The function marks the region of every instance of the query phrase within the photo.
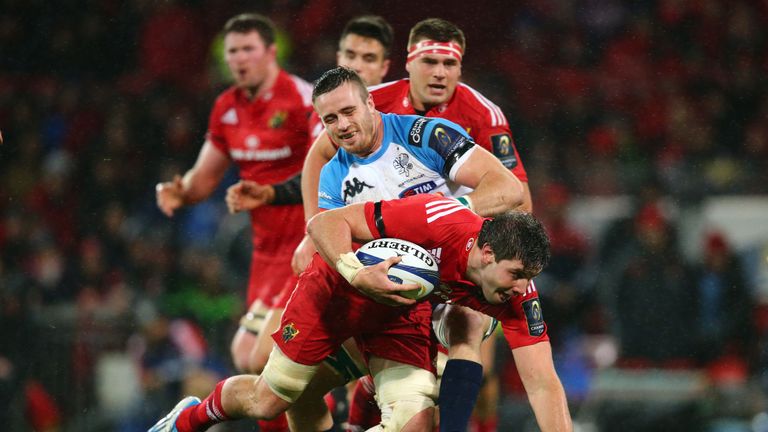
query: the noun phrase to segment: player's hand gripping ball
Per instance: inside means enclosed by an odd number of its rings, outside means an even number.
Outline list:
[[[402,256],[401,262],[391,267],[388,272],[389,279],[398,284],[413,283],[418,284],[420,289],[401,292],[402,296],[413,299],[420,299],[430,294],[439,282],[439,271],[436,259],[430,252],[415,243],[395,238],[381,238],[369,242],[360,247],[356,252],[357,258],[366,266],[374,265],[393,256]]]

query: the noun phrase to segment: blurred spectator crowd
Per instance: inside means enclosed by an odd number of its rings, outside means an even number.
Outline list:
[[[246,219],[226,214],[221,194],[168,220],[155,208],[154,185],[191,165],[203,140],[212,101],[227,84],[217,32],[228,17],[253,7],[271,17],[281,30],[279,55],[284,68],[310,81],[335,64],[336,39],[347,18],[364,13],[380,13],[395,27],[395,47],[389,80],[402,77],[407,30],[418,20],[435,15],[456,22],[468,35],[463,79],[499,104],[506,113],[529,175],[535,210],[552,235],[553,262],[538,281],[561,375],[574,405],[588,399],[590,379],[599,367],[612,365],[632,369],[705,370],[711,382],[739,383],[764,395],[768,383],[768,307],[758,299],[739,255],[722,233],[712,232],[701,240],[701,259],[685,259],[677,235],[679,221],[660,204],[665,200],[684,208],[711,196],[729,194],[768,195],[768,3],[763,1],[687,0],[574,0],[476,1],[469,15],[463,2],[448,0],[437,10],[415,9],[406,1],[277,0],[262,2],[197,0],[153,1],[0,0],[0,129],[6,142],[0,146],[0,423],[12,430],[142,430],[183,392],[195,392],[231,372],[227,345],[242,311],[249,256]],[[568,205],[582,196],[632,196],[632,215],[614,222],[593,239],[568,222]],[[110,412],[102,381],[133,374],[138,386],[131,404]],[[767,407],[754,399],[725,413],[750,418]],[[515,377],[503,377],[506,395],[521,395]],[[121,353],[129,363],[102,361],[106,353]]]

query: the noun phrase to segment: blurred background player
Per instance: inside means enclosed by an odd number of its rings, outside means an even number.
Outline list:
[[[311,111],[311,84],[280,69],[276,59],[275,28],[268,18],[255,14],[243,14],[231,18],[224,27],[225,60],[236,83],[218,97],[211,112],[206,139],[194,166],[181,177],[177,175],[172,181],[158,184],[156,188],[157,206],[170,218],[179,207],[196,203],[207,198],[214,192],[232,163],[237,165],[240,178],[263,183],[276,183],[291,177],[300,171],[310,136],[307,120]],[[291,256],[303,233],[304,220],[301,205],[286,205],[257,208],[250,212],[253,246],[247,300],[249,307],[231,344],[231,353],[235,367],[243,372],[259,373],[266,362],[272,343],[269,336],[276,328],[286,296],[280,297],[281,293],[292,290],[296,283],[290,264]],[[288,430],[284,418],[269,424],[260,423],[261,430]]]
[[[492,153],[523,183],[525,200],[519,209],[531,212],[532,206],[526,173],[516,149],[506,118],[498,107],[474,89],[460,82],[462,61],[466,46],[463,31],[454,24],[438,18],[430,18],[417,23],[410,31],[406,68],[409,78],[374,86],[370,92],[379,111],[403,114],[415,114],[449,119],[465,128],[477,143]],[[476,323],[469,333],[458,330],[448,332],[450,340],[446,341],[451,346],[444,376],[447,380],[441,383],[440,405],[447,408],[440,425],[457,430],[465,430],[472,408],[475,404],[484,372],[487,386],[497,386],[497,380],[493,378],[493,359],[495,343],[482,344],[483,353],[474,341],[480,341],[486,329],[480,324],[487,320],[478,313],[461,307],[450,307],[443,318],[454,326],[465,327],[467,323]],[[302,172],[302,192],[306,216],[310,217],[317,212],[317,185],[321,167],[335,155],[336,145],[325,135],[321,134],[309,150]],[[482,392],[489,397],[483,397],[485,422],[492,427],[496,420],[497,390],[489,388]],[[306,236],[295,253],[294,263],[307,263],[314,248]]]
[[[380,84],[388,72],[390,64],[390,52],[393,39],[393,30],[387,21],[377,15],[365,15],[351,19],[345,26],[340,37],[336,56],[338,65],[354,69],[368,86]],[[271,204],[301,204],[300,185],[300,175],[280,184],[262,184],[245,178],[228,188],[226,199],[228,208],[232,213]],[[313,139],[323,132],[323,126],[314,110],[310,121]],[[298,275],[306,266],[307,262],[293,263]]]

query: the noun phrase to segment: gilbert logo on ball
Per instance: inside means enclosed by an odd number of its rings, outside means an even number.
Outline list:
[[[388,274],[389,279],[399,284],[414,283],[420,285],[419,289],[402,292],[402,296],[414,299],[420,299],[430,294],[439,283],[439,271],[437,261],[427,250],[416,244],[408,241],[392,238],[384,238],[371,241],[360,247],[356,253],[357,258],[366,266],[373,265],[394,256],[402,256],[402,261],[389,269]]]

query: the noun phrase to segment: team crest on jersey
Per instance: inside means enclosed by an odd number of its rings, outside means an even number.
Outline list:
[[[402,191],[399,195],[400,199],[401,198],[407,197],[419,194],[428,193],[437,188],[437,184],[433,181],[427,181],[429,182],[420,183],[410,187]]]
[[[474,244],[475,240],[474,236],[467,241],[465,248],[466,251],[472,250],[471,249]]]
[[[227,110],[220,120],[223,124],[227,124],[234,125],[238,124],[238,117],[235,108],[229,108],[231,109]]]
[[[416,146],[421,146],[423,132],[427,125],[431,120],[431,119],[420,117],[413,124],[409,132],[409,136],[408,140],[409,144]]]
[[[294,323],[290,322],[292,323],[290,323],[283,327],[281,334],[282,338],[284,342],[288,342],[294,338],[299,332]]]
[[[510,135],[506,133],[491,136],[491,139],[494,155],[501,161],[503,165],[509,169],[514,168],[518,163],[514,149],[514,144]]]
[[[526,301],[522,303],[528,326],[529,335],[534,336],[541,336],[544,332],[545,327],[540,300],[541,299],[535,298]]]
[[[287,111],[277,111],[268,121],[268,126],[273,129],[281,128],[287,117]]]
[[[394,159],[393,164],[396,170],[397,169],[399,174],[408,177],[410,174],[410,170],[413,169],[413,163],[409,162],[410,156],[406,153],[401,153]]]

